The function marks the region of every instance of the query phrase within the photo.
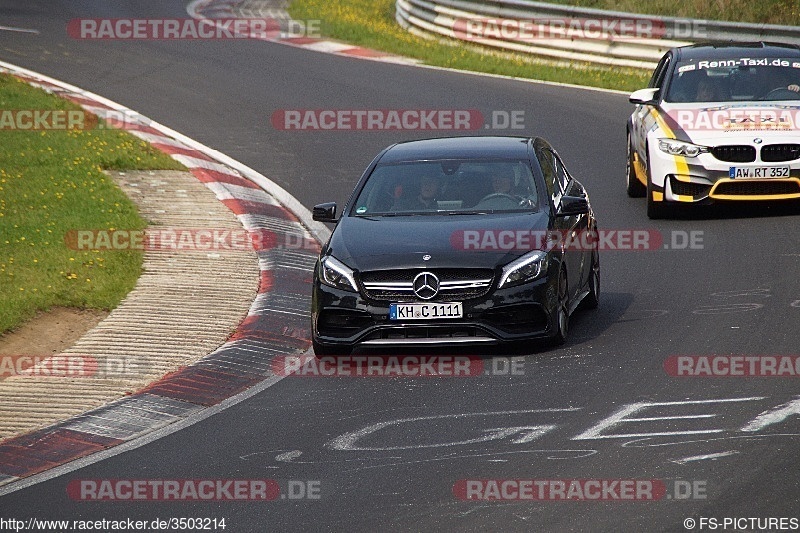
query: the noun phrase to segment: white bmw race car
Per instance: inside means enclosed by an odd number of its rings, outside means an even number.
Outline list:
[[[637,106],[627,124],[627,192],[630,197],[647,196],[647,213],[650,218],[662,218],[670,213],[671,207],[681,204],[707,204],[719,201],[800,200],[800,46],[762,43],[720,45],[694,45],[672,49],[663,56],[655,70],[647,88],[632,93],[629,100]]]

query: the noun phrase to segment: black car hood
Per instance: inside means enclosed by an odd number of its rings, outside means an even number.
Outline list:
[[[422,215],[379,217],[344,217],[336,227],[330,240],[328,251],[332,255],[352,268],[361,271],[422,267],[429,268],[492,268],[505,264],[535,248],[513,246],[513,249],[501,249],[500,245],[492,246],[493,239],[484,237],[488,231],[495,237],[502,231],[545,233],[549,221],[547,213],[534,213],[518,213],[471,215]],[[464,231],[469,232],[472,239],[467,241],[468,250],[464,249]],[[475,249],[475,232],[479,232],[480,249]],[[426,261],[422,258],[427,255],[432,256]],[[509,248],[507,239],[504,248]]]

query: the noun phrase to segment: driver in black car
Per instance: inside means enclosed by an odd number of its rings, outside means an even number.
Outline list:
[[[507,173],[495,172],[492,176],[492,185],[494,193],[505,194],[511,195],[512,185],[513,181],[511,176]]]
[[[520,207],[530,207],[534,206],[533,200],[529,198],[525,198],[519,194],[519,191],[514,191],[514,172],[511,168],[502,170],[497,169],[491,174],[493,192],[488,196],[485,199],[493,195],[504,195],[517,202]]]

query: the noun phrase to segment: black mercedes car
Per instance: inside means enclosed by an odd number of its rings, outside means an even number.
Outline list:
[[[547,339],[558,345],[566,340],[570,315],[580,305],[593,309],[599,302],[599,259],[596,241],[596,222],[585,188],[569,174],[555,150],[542,138],[480,136],[428,139],[395,144],[383,150],[368,166],[337,220],[335,202],[314,206],[313,219],[337,225],[322,250],[314,272],[312,308],[312,344],[317,355],[348,353],[357,346],[371,347],[480,344]]]

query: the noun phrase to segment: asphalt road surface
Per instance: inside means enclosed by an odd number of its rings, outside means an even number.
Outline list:
[[[603,293],[600,309],[574,315],[570,340],[558,350],[533,347],[528,355],[482,352],[488,374],[465,378],[287,378],[226,410],[173,434],[64,475],[0,497],[0,517],[82,520],[147,520],[189,517],[226,520],[226,531],[305,530],[355,530],[686,531],[729,518],[781,518],[798,529],[800,417],[797,377],[672,377],[664,368],[670,356],[761,355],[797,356],[800,343],[800,248],[797,210],[766,206],[649,222],[643,201],[627,198],[624,191],[625,121],[632,108],[624,95],[477,76],[339,57],[261,41],[80,41],[66,35],[70,18],[186,18],[185,2],[1,0],[0,25],[36,29],[38,34],[0,31],[0,59],[52,76],[115,100],[239,160],[276,181],[308,207],[331,199],[343,203],[364,168],[380,149],[393,142],[431,135],[425,132],[280,131],[270,124],[273,112],[285,109],[479,109],[490,125],[492,113],[523,111],[524,130],[476,130],[472,133],[541,135],[553,143],[574,175],[586,185],[602,228],[609,230],[647,230],[670,249],[604,251],[601,256]],[[76,501],[66,490],[80,480],[268,479],[277,481],[283,495],[270,502]],[[558,480],[646,480],[637,501],[465,501],[460,487],[475,495],[492,495],[490,480],[545,480],[533,489],[558,500]],[[758,530],[759,522],[739,522],[739,530]],[[498,485],[508,496],[515,484]],[[584,481],[571,489],[593,487]]]

